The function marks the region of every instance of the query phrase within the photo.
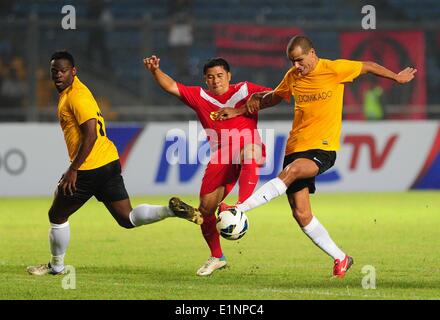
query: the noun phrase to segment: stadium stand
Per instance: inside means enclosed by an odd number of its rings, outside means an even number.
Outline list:
[[[74,1],[46,0],[36,0],[12,1],[2,1],[0,15],[10,22],[8,31],[0,31],[0,57],[6,65],[13,55],[23,57],[26,65],[31,64],[27,48],[30,29],[23,28],[30,16],[37,20],[35,61],[31,68],[37,78],[37,70],[45,69],[46,59],[53,50],[69,47],[80,63],[82,76],[87,78],[100,95],[105,96],[116,106],[169,105],[173,99],[155,89],[149,78],[145,74],[141,61],[142,56],[154,53],[162,57],[161,66],[171,74],[177,74],[178,70],[167,39],[170,22],[170,9],[174,1],[153,0],[99,1],[78,0]],[[186,60],[189,75],[183,81],[203,86],[200,69],[206,59],[224,52],[216,44],[216,31],[219,25],[225,24],[261,27],[298,28],[312,38],[321,55],[330,58],[341,57],[340,31],[359,30],[359,22],[362,18],[361,9],[364,4],[375,5],[379,21],[397,26],[404,21],[408,28],[422,30],[427,44],[425,55],[426,72],[427,104],[440,104],[440,96],[438,92],[440,65],[440,35],[440,28],[435,27],[440,15],[440,6],[437,0],[412,0],[364,1],[356,2],[345,0],[328,1],[324,0],[274,0],[269,2],[265,0],[210,0],[187,1],[191,6],[194,39]],[[239,81],[246,80],[263,83],[272,86],[277,84],[281,73],[268,64],[257,67],[233,62],[234,80]],[[61,8],[65,5],[75,5],[78,26],[75,31],[65,32],[60,28]],[[92,3],[101,5],[101,11],[91,17]],[[35,84],[30,86],[29,96],[37,93]],[[36,103],[37,98],[27,97],[27,101]],[[96,38],[97,30],[102,30],[102,36]],[[243,32],[242,37],[254,37]],[[278,58],[284,58],[281,50]],[[289,67],[287,61],[283,68]],[[22,39],[27,39],[24,45]]]

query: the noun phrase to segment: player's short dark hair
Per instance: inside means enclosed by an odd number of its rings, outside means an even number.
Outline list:
[[[203,68],[203,73],[206,74],[207,70],[207,69],[219,66],[223,67],[227,72],[230,72],[230,68],[229,64],[226,60],[222,58],[216,57],[217,58],[212,58],[208,60],[205,64]]]
[[[68,52],[65,50],[61,50],[63,51],[57,51],[53,53],[50,59],[50,61],[54,60],[63,59],[68,60],[73,68],[75,65],[73,56]]]
[[[307,54],[310,50],[310,49],[314,48],[312,41],[307,37],[302,35],[298,35],[291,38],[287,46],[286,53],[286,54],[289,58],[289,53],[297,47],[299,46],[301,48],[303,53]]]

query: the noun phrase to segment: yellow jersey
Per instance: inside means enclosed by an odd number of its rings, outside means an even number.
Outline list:
[[[286,73],[283,79],[273,92],[288,101],[293,95],[295,103],[293,123],[286,146],[285,153],[287,155],[295,152],[299,152],[314,149],[319,149],[331,151],[337,151],[340,147],[340,137],[342,122],[342,115],[344,83],[353,81],[360,74],[363,65],[361,61],[319,59],[315,69],[308,74],[303,76],[293,67]]]
[[[97,119],[97,123],[96,127],[97,133],[97,139],[92,150],[84,162],[78,169],[81,170],[91,170],[105,165],[115,160],[119,159],[118,153],[116,148],[112,141],[106,135],[106,131],[104,119],[100,110],[90,90],[75,76],[72,85],[61,92],[59,96],[58,109],[58,116],[67,147],[70,160],[74,161],[81,143],[81,136],[80,125],[91,119]]]

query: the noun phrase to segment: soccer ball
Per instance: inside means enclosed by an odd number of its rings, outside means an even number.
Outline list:
[[[222,237],[229,240],[237,240],[243,237],[247,231],[249,226],[248,218],[245,213],[235,208],[231,208],[218,214],[216,226],[217,230]]]

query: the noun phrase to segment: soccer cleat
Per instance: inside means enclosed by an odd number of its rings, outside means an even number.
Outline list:
[[[202,276],[207,276],[213,273],[215,270],[224,268],[225,267],[227,263],[226,259],[224,255],[221,255],[223,256],[219,258],[213,257],[211,256],[203,266],[197,270],[197,275]]]
[[[53,275],[57,275],[65,273],[64,272],[64,268],[63,270],[59,272],[55,272],[50,265],[50,263],[48,264],[44,264],[36,266],[31,266],[27,267],[27,272],[32,275],[40,276],[48,274]]]
[[[342,261],[338,259],[335,259],[334,264],[333,273],[333,277],[339,278],[343,278],[344,277],[346,273],[352,265],[353,263],[353,258],[347,255],[346,255],[344,259]]]
[[[174,197],[169,200],[169,207],[177,217],[179,217],[195,223],[195,224],[200,225],[203,223],[203,218],[199,210],[187,204],[178,198]]]

